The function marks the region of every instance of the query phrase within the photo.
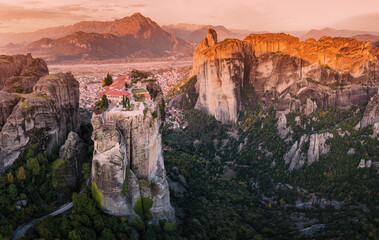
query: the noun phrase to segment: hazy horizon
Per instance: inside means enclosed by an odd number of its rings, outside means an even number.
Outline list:
[[[214,0],[205,1],[163,0],[156,1],[144,0],[134,0],[126,2],[119,0],[110,2],[79,0],[60,0],[52,2],[45,0],[14,0],[11,5],[4,0],[0,0],[0,32],[32,32],[39,29],[73,24],[82,21],[90,21],[94,20],[103,21],[118,19],[131,15],[135,12],[139,12],[155,21],[160,25],[164,25],[184,23],[189,24],[223,25],[228,28],[243,29],[254,31],[269,31],[273,32],[284,31],[307,31],[311,29],[321,29],[327,27],[339,29],[359,30],[373,32],[379,32],[379,12],[373,12],[372,9],[379,9],[379,0],[365,0],[361,1],[351,0],[321,0],[316,3],[309,3],[299,0],[278,1],[272,0],[256,0],[247,2],[242,0],[222,2]]]

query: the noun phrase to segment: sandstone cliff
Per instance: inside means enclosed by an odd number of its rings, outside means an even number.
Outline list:
[[[379,135],[379,93],[377,94],[371,98],[367,106],[366,107],[362,120],[360,122],[359,127],[363,128],[368,126],[371,125],[373,126],[374,133],[375,137]]]
[[[11,113],[7,118],[0,132],[0,172],[4,172],[4,170],[11,166],[14,161],[32,145],[36,145],[41,152],[46,149],[50,149],[54,144],[60,145],[64,143],[67,130],[77,131],[79,127],[78,115],[79,113],[79,84],[70,73],[60,73],[53,75],[48,75],[40,79],[35,85],[31,94],[19,94],[20,101],[15,105]]]
[[[0,132],[8,117],[12,112],[15,105],[19,102],[20,98],[18,95],[13,94],[1,91],[0,92]]]
[[[142,111],[133,112],[112,110],[106,112],[102,115],[94,115],[92,119],[94,130],[92,137],[94,144],[94,152],[92,166],[92,179],[101,193],[103,197],[102,205],[105,211],[111,214],[119,216],[125,216],[132,219],[136,216],[132,208],[139,197],[150,197],[154,202],[151,210],[153,217],[153,222],[164,218],[171,221],[175,220],[175,214],[173,209],[170,204],[170,196],[162,154],[161,135],[159,128],[161,123],[158,104],[154,103],[145,115]],[[153,112],[157,112],[159,117],[154,117]]]
[[[43,76],[48,74],[48,69],[46,64],[43,60],[38,58],[35,59],[29,54],[25,55],[16,55],[12,56],[0,55],[0,90],[11,92],[17,92],[30,93],[35,83]]]
[[[273,53],[278,52],[291,55],[301,59],[311,64],[315,63],[326,66],[339,71],[352,72],[350,73],[357,74],[360,70],[361,66],[367,61],[377,61],[376,57],[372,52],[372,44],[369,42],[362,42],[352,38],[344,38],[338,37],[334,38],[328,37],[324,37],[318,40],[310,39],[300,42],[298,38],[283,34],[251,34],[243,40],[249,42],[250,42],[257,58],[264,53]]]
[[[278,104],[276,105],[277,115],[286,114],[290,112],[299,111],[306,114],[310,114],[319,108],[325,108],[329,106],[333,106],[342,109],[346,109],[353,105],[355,106],[367,103],[373,95],[374,96],[377,92],[377,86],[352,85],[338,88],[339,89],[333,89],[327,86],[318,85],[313,82],[310,82],[306,80],[299,80],[282,92],[278,98]]]
[[[320,154],[325,154],[329,152],[329,146],[325,144],[327,139],[333,137],[333,134],[329,133],[325,133],[319,134],[316,133],[309,136],[307,135],[303,135],[300,140],[295,142],[289,151],[284,155],[284,159],[286,164],[290,164],[289,168],[290,172],[291,170],[300,168],[306,163],[309,165],[319,160]]]
[[[237,120],[239,111],[244,109],[245,100],[252,94],[261,98],[267,95],[269,103],[274,96],[278,98],[278,111],[286,111],[299,110],[308,114],[319,108],[330,106],[345,108],[367,102],[376,92],[376,88],[379,84],[379,72],[378,49],[372,49],[371,43],[358,41],[352,38],[334,38],[326,37],[316,41],[311,39],[301,43],[298,38],[283,34],[251,34],[242,41],[227,39],[217,44],[215,31],[210,30],[205,38],[195,49],[194,56],[193,73],[197,74],[199,97],[196,108],[213,115],[222,122],[233,122]]]
[[[209,30],[207,36],[195,51],[194,58],[197,57],[197,65],[194,64],[194,69],[199,68],[197,73],[199,88],[199,97],[195,107],[197,109],[203,110],[209,114],[214,115],[216,119],[224,123],[237,121],[239,111],[242,107],[241,98],[241,90],[247,69],[249,69],[252,56],[249,44],[236,40],[225,40],[217,45],[217,37],[216,32]],[[208,49],[200,50],[207,45],[208,43]],[[198,54],[196,51],[200,51]]]

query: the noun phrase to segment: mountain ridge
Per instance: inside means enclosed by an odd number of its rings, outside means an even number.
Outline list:
[[[31,52],[34,56],[43,57],[47,62],[77,61],[118,59],[122,59],[130,57],[148,57],[152,58],[157,57],[165,57],[176,56],[180,57],[191,56],[194,47],[193,43],[181,39],[165,31],[155,22],[139,13],[136,13],[131,16],[117,20],[104,22],[96,21],[90,21],[82,22],[66,27],[54,36],[65,35],[58,38],[52,37],[43,37],[29,44],[22,48],[15,50],[16,53],[21,52]]]
[[[319,29],[312,29],[305,34],[298,38],[302,41],[313,38],[317,40],[321,38],[326,36],[335,37],[354,37],[354,36],[367,34],[379,36],[379,32],[373,32],[357,30],[341,29],[337,29],[329,27],[325,27],[327,28]]]

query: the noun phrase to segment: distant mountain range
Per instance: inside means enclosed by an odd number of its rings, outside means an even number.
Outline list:
[[[221,41],[227,38],[235,38],[241,40],[253,31],[248,30],[234,29],[228,29],[225,27],[220,25],[216,26],[210,25],[205,25],[189,24],[182,23],[178,24],[165,25],[161,27],[171,34],[174,34],[180,38],[190,41],[198,43],[202,40],[207,33],[207,30],[211,28],[217,31],[218,35],[218,41]]]
[[[51,63],[78,61],[120,59],[145,58],[170,57],[186,57],[191,56],[195,47],[207,33],[208,28],[214,28],[218,33],[218,41],[230,38],[242,40],[251,33],[259,34],[264,32],[253,32],[249,30],[231,29],[221,26],[186,24],[166,25],[161,27],[155,22],[139,13],[135,13],[131,16],[111,21],[83,21],[73,25],[42,29],[34,32],[26,33],[0,33],[0,45],[5,46],[0,49],[0,53],[12,54],[30,52],[36,57],[41,57]],[[339,30],[331,28],[326,28],[319,30],[311,30],[307,32],[285,32],[298,37],[303,41],[310,38],[319,39],[324,36],[337,37],[351,37],[361,41],[371,41],[375,47],[379,44],[379,32],[371,32],[348,30]]]
[[[76,60],[99,60],[130,57],[147,57],[178,56],[191,56],[195,44],[181,39],[165,31],[155,22],[139,13],[136,13],[131,16],[117,20],[104,22],[98,21],[84,21],[70,26],[44,29],[29,33],[12,34],[7,37],[14,42],[19,43],[18,39],[38,40],[16,50],[21,53],[25,52],[30,52],[35,56],[42,57],[49,62],[56,62]],[[14,48],[17,44],[7,45]]]
[[[309,31],[305,34],[299,37],[300,40],[303,41],[307,39],[313,38],[317,40],[323,37],[323,36],[338,37],[353,37],[357,39],[358,40],[363,41],[361,40],[369,41],[376,40],[372,42],[376,42],[379,35],[379,32],[371,32],[355,30],[340,30],[332,28],[326,27],[328,28],[321,29],[319,30],[313,29]],[[367,35],[372,35],[370,36]]]

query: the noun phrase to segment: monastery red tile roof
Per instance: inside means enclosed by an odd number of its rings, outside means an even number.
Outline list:
[[[111,88],[120,90],[124,88],[125,84],[125,80],[124,79],[120,79],[115,81],[109,86]]]
[[[108,95],[113,96],[128,96],[126,97],[130,98],[131,94],[127,92],[124,92],[116,90],[108,90],[106,91],[100,92],[99,95],[104,95],[104,94],[108,96]]]

